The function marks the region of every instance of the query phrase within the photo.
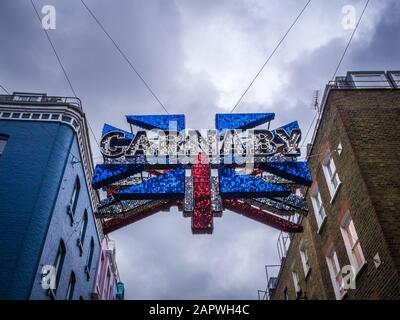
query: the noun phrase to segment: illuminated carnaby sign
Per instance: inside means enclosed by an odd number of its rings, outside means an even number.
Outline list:
[[[168,209],[172,206],[177,206],[184,216],[192,218],[192,233],[211,233],[213,229],[213,217],[220,217],[225,209],[235,212],[287,232],[300,232],[302,227],[286,218],[307,212],[307,206],[303,198],[294,192],[302,186],[311,185],[311,174],[305,161],[297,161],[300,151],[301,131],[296,121],[271,130],[270,123],[274,118],[274,113],[253,113],[251,114],[217,114],[215,118],[215,129],[207,130],[186,130],[184,115],[128,115],[127,120],[131,127],[130,132],[116,128],[108,124],[104,125],[100,148],[105,162],[96,166],[92,183],[93,187],[107,192],[107,198],[100,203],[97,215],[105,219],[104,229],[106,233],[137,221],[154,213]]]
[[[217,129],[211,130],[183,130],[177,131],[177,121],[170,121],[168,130],[154,129],[147,131],[138,131],[131,138],[127,138],[124,132],[112,130],[104,135],[100,144],[101,151],[104,156],[110,158],[126,158],[144,156],[147,162],[151,164],[193,164],[196,160],[199,153],[205,154],[210,164],[248,163],[265,161],[265,157],[269,157],[277,154],[288,157],[296,157],[300,155],[299,143],[301,139],[301,132],[299,128],[279,128],[273,131],[267,129],[249,130],[223,128],[220,123],[222,121],[217,121]],[[139,124],[134,116],[128,116],[128,122]],[[269,113],[264,119],[269,119],[273,116]],[[225,117],[238,117],[238,115],[225,115]]]

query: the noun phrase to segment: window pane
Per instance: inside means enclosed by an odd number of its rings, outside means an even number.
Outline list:
[[[320,197],[319,198],[319,193],[317,193],[314,197],[318,210],[321,206]]]
[[[5,138],[1,138],[0,136],[0,155],[3,154],[5,147],[7,143],[7,140]]]
[[[74,273],[72,271],[71,275],[67,290],[66,297],[67,300],[72,300],[73,298],[74,291],[75,285],[76,280],[75,277]]]
[[[58,248],[56,258],[54,263],[56,278],[56,290],[61,276],[64,259],[66,251],[65,250],[65,246],[63,240],[61,240]]]
[[[351,234],[353,241],[353,242],[357,242],[358,240],[358,236],[356,231],[355,228],[353,221],[354,220],[350,220],[349,225],[348,223],[348,228],[350,234]]]
[[[71,198],[71,202],[73,214],[75,214],[75,211],[77,204],[79,196],[80,188],[80,182],[78,177],[77,177],[75,182],[73,192]]]
[[[297,272],[293,271],[292,272],[292,276],[294,284],[294,287],[296,292],[300,292],[301,290],[299,283],[299,280]]]
[[[91,240],[90,245],[88,258],[87,263],[88,270],[90,273],[90,269],[92,264],[93,257],[94,245],[94,241],[92,237]]]
[[[85,210],[83,218],[83,220],[80,232],[80,236],[81,244],[85,243],[84,242],[84,240],[86,232],[87,227],[88,219],[87,211]]]
[[[319,215],[322,221],[324,219],[326,215],[323,207],[321,205],[321,208],[319,210]]]
[[[364,262],[365,261],[361,247],[355,227],[353,220],[349,217],[347,223],[348,224],[342,227],[343,232],[342,233],[349,258],[354,268],[355,268],[357,272]]]
[[[326,167],[330,178],[332,178],[334,170],[333,172],[332,169],[332,161],[330,157],[327,163],[326,162]]]
[[[325,218],[325,213],[322,202],[321,196],[318,190],[315,190],[313,195],[312,196],[312,201],[313,207],[317,222],[317,223],[319,227]]]
[[[307,275],[309,268],[308,254],[306,249],[301,249],[300,251],[300,255],[302,262],[305,276],[307,276]]]
[[[332,172],[335,172],[336,170],[335,164],[333,159],[332,155],[330,156],[330,160],[329,164]]]
[[[335,190],[338,186],[338,181],[336,173],[332,178],[332,184],[334,187]]]

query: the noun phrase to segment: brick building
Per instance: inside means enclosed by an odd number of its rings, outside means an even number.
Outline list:
[[[399,147],[400,133],[396,128],[400,118],[400,72],[348,72],[346,77],[337,77],[335,81],[327,85],[321,104],[321,114],[312,142],[307,149],[308,161],[313,177],[313,186],[304,190],[309,208],[308,215],[299,219],[304,227],[303,233],[281,237],[286,246],[281,247],[281,263],[277,277],[268,278],[267,294],[270,299],[400,299],[400,157]]]

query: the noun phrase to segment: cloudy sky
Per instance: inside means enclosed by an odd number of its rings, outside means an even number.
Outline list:
[[[214,113],[229,112],[306,2],[298,0],[93,0],[85,0],[90,7],[151,86],[170,113],[185,113],[187,128],[214,128]],[[132,299],[166,298],[257,299],[257,289],[264,289],[266,282],[264,265],[279,263],[276,249],[277,231],[227,211],[223,217],[215,220],[214,235],[192,236],[189,221],[176,211],[161,213],[111,234],[117,245],[117,259],[122,279],[126,286],[126,297]],[[239,106],[236,112],[276,112],[274,127],[297,119],[305,132],[314,114],[312,99],[314,90],[322,90],[331,78],[352,31],[343,27],[343,6],[354,6],[357,20],[366,0],[313,0]],[[125,114],[157,114],[163,111],[95,23],[79,0],[34,0],[39,10],[48,3],[56,7],[56,29],[49,31],[77,94],[81,98],[87,118],[99,138],[104,121],[128,130]],[[72,96],[70,89],[28,0],[0,0],[0,83],[10,91],[45,92],[51,95]],[[339,71],[339,76],[349,70],[400,70],[400,2],[396,0],[372,0]],[[95,161],[101,161],[95,142],[91,137]]]

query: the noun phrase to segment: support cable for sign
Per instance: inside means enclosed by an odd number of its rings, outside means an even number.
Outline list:
[[[51,38],[48,32],[44,27],[43,29],[45,34],[48,41],[59,64],[72,92],[75,98],[77,98],[77,95],[75,90],[63,64],[61,59]],[[33,0],[30,0],[30,1],[38,19],[41,24],[41,19],[38,11],[35,5]],[[99,146],[99,143],[96,137],[88,120],[87,121],[89,129],[90,130],[97,145]]]
[[[94,20],[98,25],[109,40],[110,40],[121,56],[127,63],[131,69],[141,81],[150,93],[164,110],[167,114],[169,114],[168,110],[166,108],[155,93],[150,86],[145,80],[144,78],[133,64],[129,58],[127,56],[122,50],[118,44],[112,37],[101,22],[96,16],[93,12],[83,0],[81,0],[82,5],[83,5]]]
[[[364,7],[362,12],[356,25],[345,48],[340,59],[333,75],[331,79],[331,81],[334,81],[335,78],[337,73],[346,54],[349,48],[355,34],[358,28],[366,10],[370,1],[371,0],[367,0]]]
[[[51,46],[59,64],[67,81],[72,92],[75,98],[77,96],[73,86],[60,58],[54,45],[48,32],[44,27],[43,30]],[[32,6],[40,23],[41,23],[41,19],[33,0],[30,0]]]
[[[309,126],[305,136],[301,145],[300,148],[304,148],[303,147],[310,132],[315,120],[316,120],[319,113],[317,111]]]
[[[284,35],[275,47],[264,63],[254,77],[248,86],[238,100],[230,112],[231,113],[236,109],[258,77],[264,69],[274,55],[285,39],[297,22],[308,6],[312,0],[308,0],[307,2],[288,29]]]
[[[367,0],[364,6],[360,16],[354,29],[344,50],[340,58],[332,77],[330,82],[333,82],[342,63],[350,46],[356,32],[359,26],[369,4],[370,0]],[[320,119],[321,114],[321,110],[316,110],[318,111],[315,115],[309,127],[305,137],[302,144],[300,148],[302,148],[306,140],[314,122],[317,119],[317,122],[315,126],[315,131],[318,126]]]
[[[0,88],[9,95],[10,95],[9,91],[2,85],[0,83]]]

